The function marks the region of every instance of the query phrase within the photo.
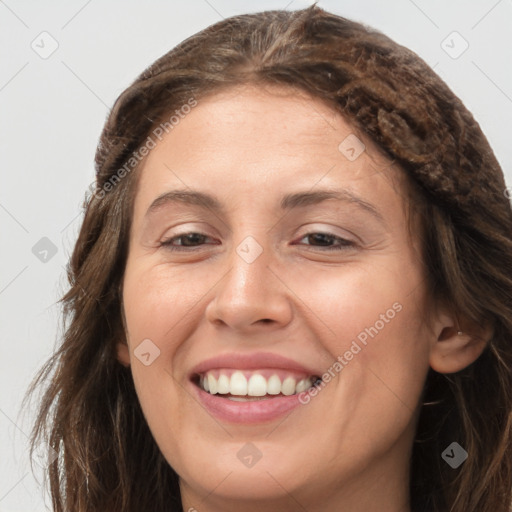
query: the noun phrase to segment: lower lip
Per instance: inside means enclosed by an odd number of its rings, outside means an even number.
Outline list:
[[[192,384],[201,402],[210,413],[221,420],[241,424],[251,424],[271,421],[281,417],[295,408],[301,405],[297,395],[285,396],[257,401],[250,401],[246,402],[234,401],[211,394],[203,390],[196,385]]]

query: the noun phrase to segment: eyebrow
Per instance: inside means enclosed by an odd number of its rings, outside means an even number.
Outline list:
[[[337,190],[322,190],[293,193],[285,195],[281,200],[280,205],[281,210],[289,210],[319,204],[330,199],[354,204],[361,209],[369,213],[380,221],[385,222],[384,218],[377,208],[372,204],[368,202],[346,189],[341,189]],[[145,217],[149,216],[162,208],[163,206],[174,203],[179,203],[203,207],[219,214],[225,213],[225,209],[221,202],[216,198],[209,194],[197,191],[187,190],[172,190],[164,193],[157,197],[151,204],[146,212]]]

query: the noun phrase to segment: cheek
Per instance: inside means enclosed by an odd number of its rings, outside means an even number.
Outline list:
[[[297,292],[316,314],[317,335],[334,361],[324,376],[343,397],[340,402],[354,414],[359,412],[375,421],[374,411],[379,410],[381,420],[398,412],[404,412],[404,422],[416,407],[428,369],[429,337],[422,320],[424,316],[424,292],[420,275],[416,268],[410,265],[400,269],[390,264],[338,273],[333,279],[333,272],[326,271],[303,277]],[[315,282],[315,287],[307,286],[307,282]],[[354,396],[360,404],[355,405]]]
[[[394,270],[391,261],[387,267],[358,267],[316,270],[312,272],[305,271],[297,273],[293,285],[294,293],[310,309],[309,316],[316,325],[322,324],[327,332],[322,338],[337,354],[350,348],[353,339],[359,340],[364,347],[364,342],[385,338],[393,332],[397,334],[390,346],[405,342],[405,346],[411,346],[410,340],[414,343],[416,332],[421,328],[422,306],[422,288],[418,285],[421,277],[412,269]]]
[[[160,265],[146,272],[127,272],[123,290],[123,296],[128,334],[128,343],[130,350],[131,370],[137,396],[145,418],[156,442],[161,450],[172,464],[181,459],[181,450],[180,441],[186,428],[185,419],[181,413],[184,407],[195,407],[174,375],[174,368],[180,367],[181,342],[189,336],[192,325],[194,305],[202,295],[199,290],[182,280],[170,277],[171,272]]]
[[[171,269],[168,265],[162,264],[148,269],[135,268],[132,272],[128,266],[123,291],[123,295],[129,339],[132,349],[145,338],[149,338],[155,342],[162,351],[169,352],[173,346],[172,340],[181,338],[176,334],[186,332],[190,319],[201,306],[200,302],[206,291],[212,286],[207,280],[207,276],[186,270]]]
[[[194,317],[194,311],[204,293],[204,284],[199,280],[190,280],[190,272],[181,275],[162,264],[148,269],[132,264],[128,265],[123,286],[123,300],[126,320],[128,344],[130,352],[131,369],[137,394],[143,410],[152,430],[159,428],[155,423],[172,425],[179,416],[173,413],[176,403],[169,397],[178,396],[181,388],[174,376],[174,369],[179,368],[182,355],[180,350],[181,344],[191,333],[198,319]]]

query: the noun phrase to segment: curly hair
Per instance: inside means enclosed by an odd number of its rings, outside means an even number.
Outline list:
[[[240,84],[275,84],[298,89],[328,103],[356,129],[371,139],[392,161],[398,163],[415,193],[414,207],[422,222],[422,250],[431,298],[446,301],[459,316],[477,323],[492,322],[495,332],[480,357],[463,371],[447,375],[428,370],[412,456],[410,486],[411,508],[417,512],[509,512],[512,500],[512,212],[502,171],[480,127],[466,107],[420,57],[376,30],[313,6],[295,11],[278,10],[230,17],[190,37],[149,66],[117,99],[106,121],[96,153],[97,189],[85,195],[83,223],[68,267],[69,290],[63,297],[64,338],[58,349],[39,372],[25,396],[47,381],[32,433],[32,448],[43,439],[59,456],[46,469],[55,512],[182,511],[178,477],[159,450],[148,427],[137,398],[131,372],[117,361],[115,343],[124,338],[121,289],[138,172],[125,166],[155,127],[193,96],[196,100]],[[456,438],[470,455],[457,471],[441,461],[441,452]]]

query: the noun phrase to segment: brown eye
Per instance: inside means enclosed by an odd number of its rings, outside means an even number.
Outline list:
[[[200,245],[204,245],[206,239],[211,238],[206,235],[199,233],[195,232],[191,232],[172,237],[164,240],[159,244],[171,250],[187,250],[181,248],[192,248],[196,247]],[[175,241],[179,241],[179,243],[174,243]]]
[[[349,247],[353,247],[355,243],[351,241],[337,236],[329,233],[319,232],[314,232],[305,234],[300,240],[307,239],[310,244],[314,244],[311,246],[322,248],[325,250],[343,250]],[[336,246],[331,244],[336,243]]]

